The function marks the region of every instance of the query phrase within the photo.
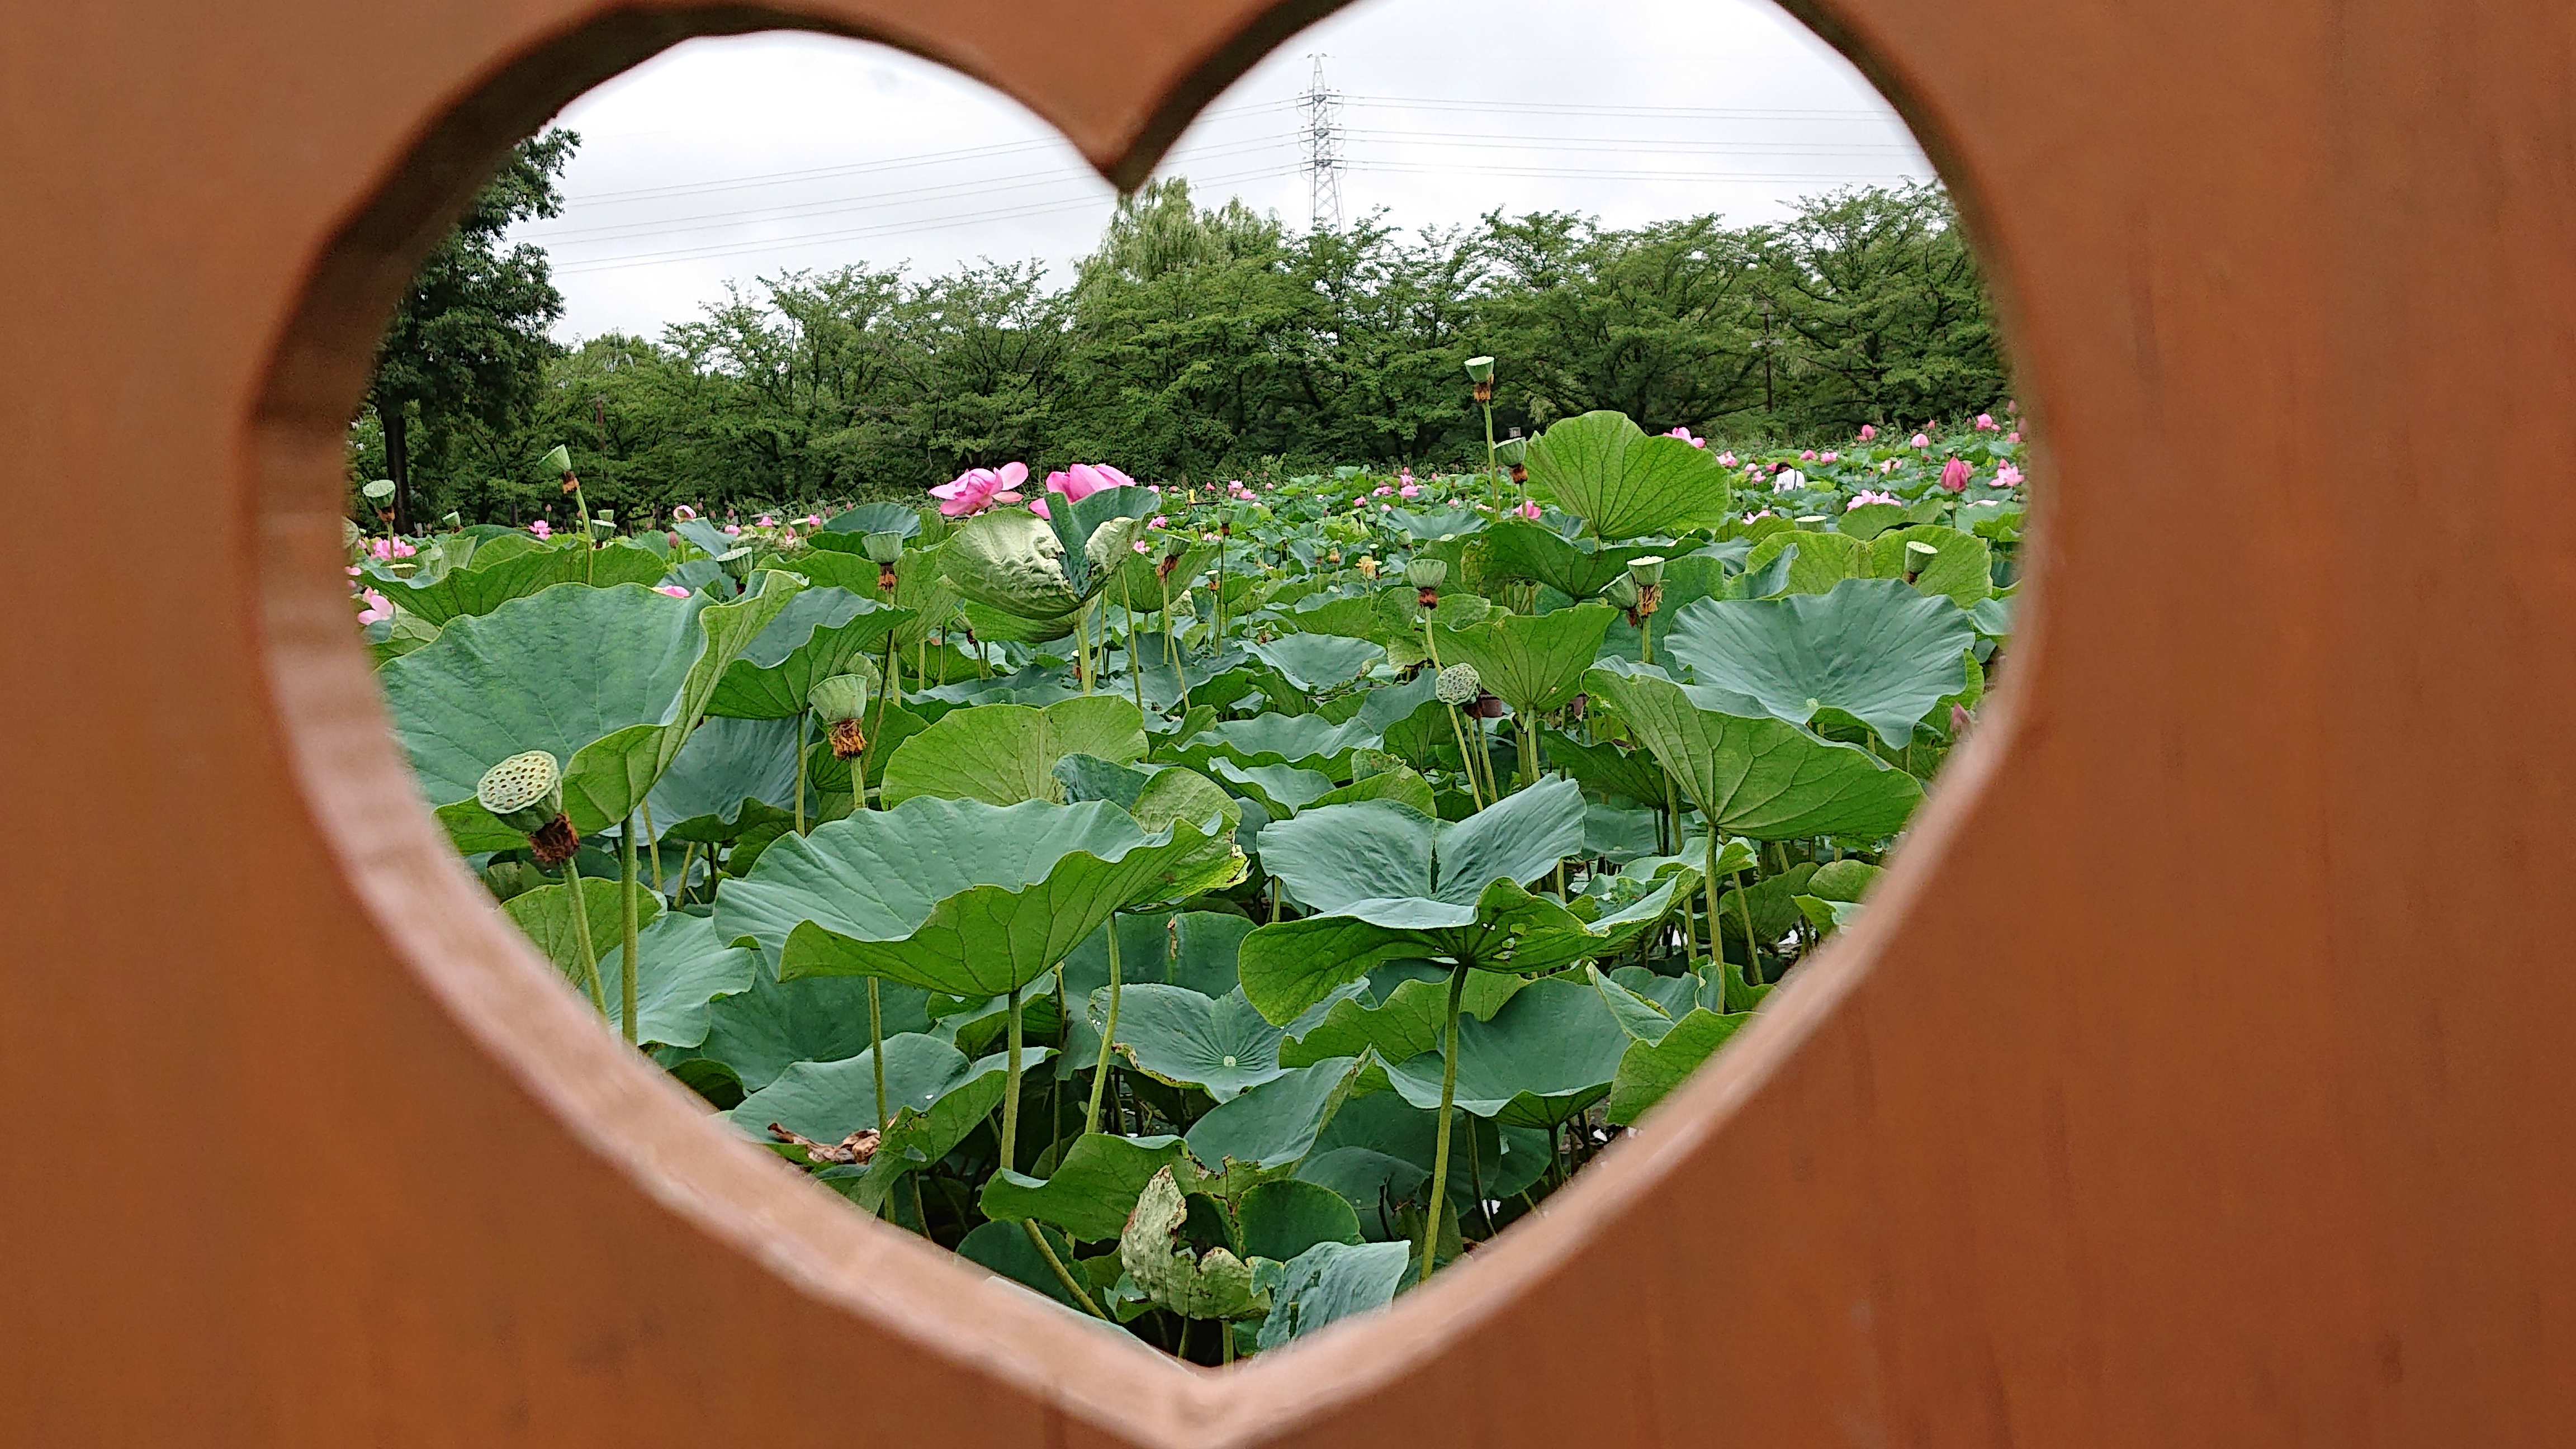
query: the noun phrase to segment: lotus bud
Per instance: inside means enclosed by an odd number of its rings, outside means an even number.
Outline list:
[[[1492,356],[1480,356],[1467,359],[1464,365],[1474,387],[1475,398],[1480,404],[1492,401],[1495,364]]]
[[[1914,581],[1924,568],[1928,567],[1939,551],[1932,545],[1916,541],[1908,541],[1905,546],[1904,575],[1908,582]]]
[[[1450,706],[1470,705],[1477,700],[1481,692],[1480,677],[1472,664],[1461,662],[1442,669],[1436,677],[1435,694],[1441,702]]]
[[[857,757],[864,752],[867,742],[861,726],[869,699],[869,681],[863,674],[839,674],[818,681],[809,692],[808,703],[826,724],[828,736],[835,758],[846,761]]]
[[[372,503],[382,504],[388,502],[394,497],[396,486],[392,479],[376,479],[365,484],[361,490],[363,496]]]
[[[725,573],[739,583],[747,581],[752,571],[754,556],[752,548],[744,546],[732,549],[718,556],[717,561]]]
[[[489,768],[478,783],[476,798],[480,805],[504,824],[528,837],[530,850],[540,865],[553,867],[570,858],[580,839],[563,810],[560,767],[550,752],[539,750],[517,754]]]

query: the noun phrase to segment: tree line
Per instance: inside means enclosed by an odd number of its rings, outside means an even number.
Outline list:
[[[1734,228],[1710,214],[1621,229],[1566,212],[1488,213],[1476,225],[1402,232],[1377,214],[1341,227],[1296,231],[1235,201],[1204,208],[1179,177],[1152,184],[1119,207],[1096,250],[1059,286],[1037,262],[987,261],[920,278],[900,266],[857,265],[759,278],[653,338],[611,333],[565,349],[545,336],[563,311],[541,248],[502,245],[511,222],[560,212],[556,182],[578,139],[560,129],[524,142],[417,282],[385,339],[375,385],[351,435],[352,479],[396,477],[405,523],[457,512],[471,520],[524,522],[558,498],[535,461],[557,443],[568,445],[592,505],[639,513],[683,503],[763,506],[915,495],[971,466],[1107,460],[1146,480],[1190,482],[1349,463],[1438,467],[1482,461],[1484,429],[1461,366],[1473,354],[1497,357],[1496,427],[1528,430],[1596,407],[1726,440],[1823,438],[1990,409],[2008,389],[1987,303],[1946,195],[1935,185],[1849,189],[1806,200],[1782,222]]]

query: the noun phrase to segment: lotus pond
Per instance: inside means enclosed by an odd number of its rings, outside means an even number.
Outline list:
[[[1424,479],[1354,470],[1197,489],[1141,487],[1110,467],[972,473],[923,500],[724,525],[694,516],[635,531],[601,515],[550,536],[485,525],[402,539],[351,528],[352,585],[393,721],[427,801],[494,900],[603,1019],[726,1122],[851,1204],[1169,1352],[1211,1365],[1272,1348],[1384,1303],[1531,1214],[1723,1044],[1855,912],[1947,752],[1969,726],[2009,633],[2022,517],[2021,440],[2008,421],[1743,456],[1598,412],[1498,446],[1486,470]]]

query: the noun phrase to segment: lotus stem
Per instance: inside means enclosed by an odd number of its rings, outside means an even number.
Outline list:
[[[631,1046],[638,1041],[638,1004],[640,884],[637,855],[635,816],[631,812],[621,824],[620,849],[620,898],[622,941],[621,1020],[623,1037]]]
[[[1759,954],[1749,907],[1749,889],[1740,870],[1734,877],[1740,913],[1747,941],[1747,961],[1744,975],[1749,987],[1759,974]],[[1721,1009],[1726,1004],[1723,998],[1723,982],[1721,981]]]
[[[697,849],[697,842],[690,841],[684,843],[684,855],[678,874],[676,895],[671,897],[670,904],[675,907],[686,903]]]
[[[1518,728],[1519,788],[1528,788],[1538,781],[1538,763],[1536,739],[1533,727],[1527,716],[1516,711]]]
[[[1141,665],[1138,655],[1136,633],[1131,591],[1122,561],[1120,580],[1125,627],[1125,651],[1133,689],[1134,701],[1141,714],[1144,709],[1141,690]]]
[[[1465,733],[1456,705],[1444,700],[1461,757],[1462,767],[1467,773],[1472,803],[1479,812],[1485,807],[1484,796],[1476,778],[1473,757],[1467,746]],[[1427,611],[1424,615],[1426,647],[1436,676],[1442,669],[1436,646],[1431,614]]]
[[[1106,1321],[1107,1317],[1071,1273],[1033,1219],[1023,1219],[1021,1225],[1057,1279],[1075,1299],[1082,1309],[1092,1316]]]
[[[1090,662],[1089,633],[1088,625],[1090,608],[1087,600],[1077,612],[1076,626],[1077,648],[1077,677],[1081,692],[1084,696],[1092,693],[1092,672]]]
[[[806,734],[809,710],[799,710],[796,722],[796,777],[794,789],[794,831],[800,836],[807,833],[806,792],[808,767]]]
[[[645,837],[651,844],[650,856],[654,891],[658,896],[666,893],[664,874],[659,853],[658,838],[654,829],[648,801],[640,802],[638,808]]]
[[[1497,519],[1501,517],[1508,507],[1502,500],[1504,496],[1501,489],[1503,479],[1498,462],[1493,427],[1493,411],[1489,386],[1479,390],[1486,394],[1481,403],[1485,436],[1488,450],[1488,475],[1496,484],[1497,508]]]
[[[1006,1086],[999,1143],[999,1162],[1003,1169],[1016,1170],[1015,1149],[1019,1115],[1023,1059],[1023,1028],[1021,1006],[1021,987],[1015,985],[1007,995],[1007,1031]]]
[[[1105,1092],[1113,1071],[1112,1046],[1118,1026],[1123,982],[1117,918],[1113,912],[1108,924],[1109,1005],[1084,1122],[1084,1135],[1097,1132]]]
[[[569,856],[564,859],[565,884],[569,893],[576,946],[584,966],[587,988],[595,1006],[604,1018],[608,1013],[603,980],[598,970],[598,954],[593,943],[576,858]]]
[[[1231,1365],[1235,1361],[1237,1354],[1233,1323],[1220,1319],[1217,1323],[1220,1338],[1221,1354],[1221,1366]]]
[[[872,1062],[874,1078],[876,1127],[882,1139],[890,1120],[886,1104],[883,1021],[879,978],[867,977]]]
[[[1426,1213],[1417,1285],[1426,1282],[1433,1272],[1439,1219],[1446,1203],[1459,1037],[1459,1021],[1468,964],[1454,966],[1447,999],[1443,1051],[1444,1062],[1441,1101],[1437,1116],[1435,1154]]]

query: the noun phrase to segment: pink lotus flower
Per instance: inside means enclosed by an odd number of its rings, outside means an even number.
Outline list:
[[[1837,452],[1828,450],[1817,455],[1819,461],[1830,464],[1839,461],[1839,456]]]
[[[1990,414],[1980,413],[1975,420],[1974,426],[1977,431],[1999,431],[1999,426]]]
[[[1953,457],[1944,464],[1939,485],[1945,491],[1956,493],[1963,492],[1968,485],[1972,474],[1971,466],[1963,459]]]
[[[663,585],[656,588],[656,592],[673,598],[684,599],[690,597],[690,590],[676,585]]]
[[[1859,429],[1858,436],[1861,441],[1866,442],[1874,440],[1877,434],[1875,426],[1865,423]]]
[[[818,514],[808,514],[803,521],[808,527],[819,527],[823,521]]]
[[[723,530],[726,535],[731,536],[738,536],[742,530],[738,524],[727,523]]]
[[[552,530],[547,521],[541,518],[531,523],[528,528],[534,536],[540,539],[545,539],[551,536]]]
[[[756,519],[756,527],[776,527],[774,517],[764,513]]]
[[[1774,511],[1768,508],[1745,514],[1743,522],[1750,524],[1766,518],[1775,517]]]
[[[1512,511],[1522,518],[1535,521],[1541,517],[1541,508],[1534,500],[1527,500]]]
[[[1392,485],[1380,485],[1372,490],[1371,497],[1383,497],[1388,496],[1394,492]]]
[[[1400,497],[1409,500],[1419,498],[1421,490],[1418,485],[1408,479],[1397,491]]]
[[[1881,463],[1879,469],[1883,475],[1891,473],[1900,466],[1900,460],[1890,459]]]
[[[682,504],[674,507],[672,514],[674,521],[693,521],[699,516],[696,510],[688,505]]]
[[[1996,475],[1990,482],[1990,486],[2002,488],[2020,485],[2024,480],[2024,475],[2018,467],[2008,463],[1999,466]]]
[[[1917,432],[1910,440],[1909,446],[1919,449],[1928,449],[1931,441],[1925,433]]]
[[[2021,436],[2017,429],[2007,434],[2005,441],[2010,444],[2018,445],[2022,441]]]
[[[1025,462],[1013,461],[998,469],[970,469],[945,485],[935,486],[928,491],[939,500],[939,510],[944,517],[957,517],[977,513],[997,503],[1016,503],[1022,495],[1017,491],[1026,480],[1029,471]]]
[[[1156,515],[1149,520],[1148,527],[1159,529],[1166,527],[1168,519],[1163,515]]]
[[[1416,482],[1408,467],[1399,471],[1399,484],[1410,485]]]
[[[361,566],[356,565],[348,565],[345,570],[346,574],[351,577],[358,577],[362,572]]]
[[[1140,554],[1151,552],[1151,547],[1146,540],[1138,539],[1133,542],[1133,551]]]
[[[1694,447],[1703,449],[1707,446],[1705,440],[1692,434],[1686,426],[1678,426],[1668,431],[1667,436],[1678,438],[1688,442]]]
[[[1901,505],[1901,500],[1891,493],[1865,490],[1857,494],[1846,506],[1846,511],[1851,511],[1868,504]]]
[[[399,538],[387,539],[379,538],[372,542],[370,551],[373,558],[383,561],[414,556],[418,552],[414,546]]]
[[[1133,479],[1111,465],[1075,463],[1069,470],[1052,472],[1046,479],[1046,491],[1063,495],[1070,502],[1078,502],[1101,489],[1134,485]],[[1029,510],[1043,518],[1051,517],[1043,498],[1030,501]]]
[[[1719,454],[1717,460],[1722,467],[1731,468],[1737,466],[1739,460],[1730,450]]]
[[[393,607],[385,596],[373,589],[364,589],[360,595],[367,607],[358,615],[358,621],[361,625],[390,620],[393,616]]]
[[[1818,459],[1818,454],[1814,449],[1803,450],[1800,456],[1801,460],[1806,461],[1813,461]]]

